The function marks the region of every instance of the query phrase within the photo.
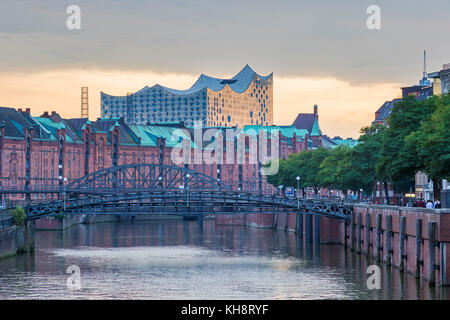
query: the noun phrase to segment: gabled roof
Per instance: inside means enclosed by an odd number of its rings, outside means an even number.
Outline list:
[[[34,119],[42,125],[48,133],[50,133],[52,141],[53,140],[57,140],[57,138],[56,131],[62,129],[67,129],[64,123],[62,122],[53,122],[50,118],[42,117],[34,117]],[[73,143],[74,141],[73,136],[67,133],[66,137],[66,141],[69,142]]]
[[[0,107],[0,124],[3,124],[5,127],[5,137],[14,138],[24,138],[23,130],[25,127],[32,128],[33,132],[33,138],[46,140],[51,139],[51,135],[47,132],[43,130],[39,123],[34,120],[28,113],[22,113],[13,108],[4,107]]]
[[[318,121],[317,114],[311,113],[299,113],[292,125],[298,129],[305,129],[310,135],[311,136],[317,136],[322,134],[321,130],[320,129]]]
[[[376,117],[372,124],[374,124],[381,121],[384,122],[388,118],[390,114],[392,109],[397,102],[403,100],[401,99],[395,99],[391,101],[386,101],[376,112]]]

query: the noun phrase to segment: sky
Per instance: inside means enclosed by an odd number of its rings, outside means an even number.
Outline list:
[[[423,73],[423,49],[427,50],[427,68],[429,72],[440,70],[443,64],[450,62],[450,18],[450,0],[420,0],[398,1],[372,0],[271,1],[157,0],[0,0],[0,106],[31,108],[32,114],[37,116],[46,111],[56,111],[64,117],[80,117],[80,86],[89,86],[90,118],[94,120],[100,116],[100,91],[116,95],[123,95],[157,83],[177,89],[188,89],[201,73],[216,77],[225,78],[233,76],[248,64],[260,75],[274,74],[274,123],[279,124],[291,124],[299,112],[312,112],[314,104],[318,104],[321,130],[329,136],[358,137],[360,128],[369,124],[374,118],[374,112],[386,101],[400,96],[402,86],[417,84]],[[69,5],[78,5],[81,11],[81,30],[67,29],[66,22],[70,15],[65,11]],[[370,15],[366,11],[368,6],[374,4],[380,7],[381,30],[368,30],[366,22]]]

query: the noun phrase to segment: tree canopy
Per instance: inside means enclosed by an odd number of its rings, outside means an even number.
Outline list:
[[[367,192],[373,191],[374,187],[378,181],[391,184],[396,192],[408,192],[414,185],[414,177],[417,171],[425,172],[434,182],[435,192],[439,192],[439,180],[450,178],[450,95],[442,95],[419,101],[412,95],[396,103],[392,110],[387,122],[389,126],[375,125],[362,128],[357,145],[352,148],[345,146],[339,146],[333,149],[321,148],[306,151],[292,155],[287,159],[280,160],[278,173],[268,177],[268,182],[274,185],[293,186],[297,184],[296,177],[300,175],[300,188],[311,187],[316,191],[320,188],[357,191],[362,189]]]

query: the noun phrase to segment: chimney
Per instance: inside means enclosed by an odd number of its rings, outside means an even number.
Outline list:
[[[52,116],[57,114],[56,113],[55,111],[54,111],[53,110],[51,114]]]
[[[43,115],[42,116],[42,117],[47,118],[49,117],[48,112],[49,111],[45,111]]]
[[[22,111],[23,113],[22,108],[18,108],[18,112],[22,113]]]
[[[30,108],[26,108],[25,112],[29,114],[30,114]]]

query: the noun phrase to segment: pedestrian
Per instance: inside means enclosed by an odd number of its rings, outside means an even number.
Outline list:
[[[439,200],[440,199],[436,199],[434,204],[434,208],[437,209],[441,209],[441,204]]]
[[[424,209],[425,205],[425,204],[423,200],[421,199],[420,198],[417,204],[418,207],[423,207]]]
[[[426,207],[427,208],[434,208],[434,205],[432,201],[431,200],[427,200]]]

